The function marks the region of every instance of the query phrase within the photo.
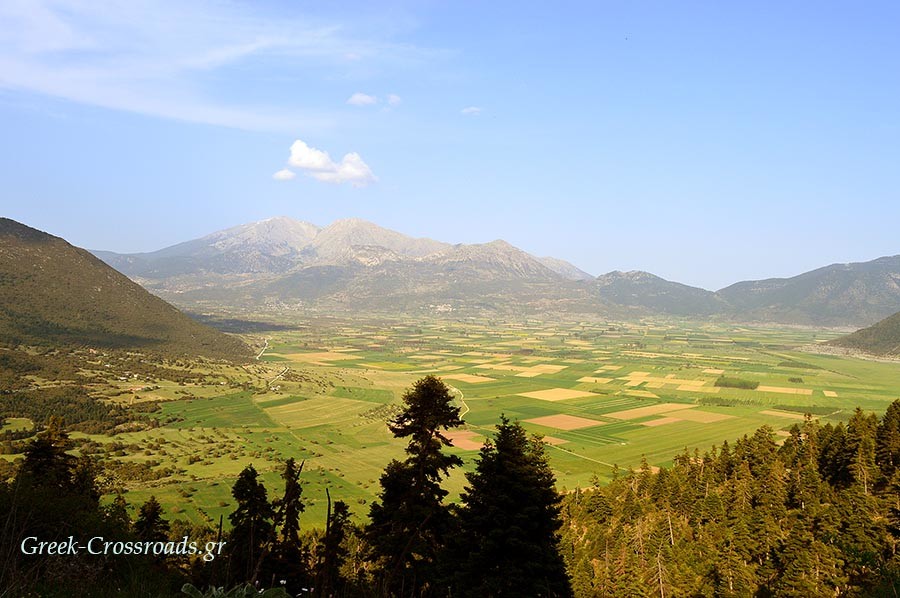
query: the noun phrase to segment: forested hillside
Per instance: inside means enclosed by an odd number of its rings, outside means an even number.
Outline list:
[[[900,564],[896,552],[900,536],[900,471],[900,402],[893,403],[882,418],[857,410],[847,425],[820,425],[811,419],[796,427],[779,447],[771,429],[761,428],[756,434],[701,454],[680,454],[671,468],[653,472],[648,466],[622,475],[608,486],[586,489],[565,497],[564,549],[576,596],[771,596],[800,598],[834,596],[895,596],[900,586]]]

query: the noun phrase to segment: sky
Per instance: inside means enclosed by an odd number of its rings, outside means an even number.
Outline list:
[[[3,0],[0,5],[0,214],[65,238],[77,246],[123,252],[150,251],[236,225],[282,214],[321,225],[355,216],[407,234],[456,243],[479,243],[501,238],[533,254],[565,259],[594,275],[614,270],[646,270],[668,279],[714,290],[740,280],[792,275],[828,264],[900,254],[900,92],[900,4],[893,2],[461,2],[457,1],[351,2],[180,0]]]

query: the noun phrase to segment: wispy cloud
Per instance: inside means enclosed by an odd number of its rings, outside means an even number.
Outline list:
[[[348,36],[344,29],[331,23],[290,14],[265,13],[267,9],[216,0],[109,0],[101,3],[78,0],[0,0],[0,89],[37,93],[81,103],[178,120],[248,129],[281,131],[327,127],[335,120],[329,108],[299,107],[284,94],[272,93],[269,106],[245,99],[248,80],[263,90],[265,85],[292,77],[309,77],[310,73],[344,74],[364,63],[369,70],[385,64],[409,62],[427,54],[425,50],[380,39],[358,39]]]
[[[357,92],[352,95],[346,102],[349,105],[360,106],[364,106],[373,105],[377,103],[379,99],[375,96],[366,94],[365,93]]]
[[[334,162],[327,152],[310,146],[303,141],[298,139],[290,146],[289,166],[303,171],[306,175],[323,182],[338,184],[347,182],[356,187],[365,186],[377,180],[374,174],[358,153],[354,152],[347,153],[339,163]],[[281,180],[288,180],[294,177],[294,172],[286,168],[275,173],[274,178]]]
[[[402,102],[402,98],[398,95],[394,94],[389,94],[387,97],[387,103],[391,106],[398,106]]]
[[[479,116],[483,111],[482,107],[472,106],[461,109],[461,114],[465,116]]]

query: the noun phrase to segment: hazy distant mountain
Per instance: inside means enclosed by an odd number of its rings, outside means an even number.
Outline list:
[[[622,306],[645,309],[655,313],[680,316],[707,316],[722,312],[727,306],[725,302],[713,292],[665,280],[648,272],[638,271],[621,272],[614,271],[598,277],[594,284],[598,296],[606,302]]]
[[[535,258],[546,267],[567,279],[572,280],[578,280],[585,281],[594,279],[594,276],[578,268],[572,264],[564,260],[552,257],[540,257]]]
[[[496,312],[577,309],[583,313],[594,309],[585,288],[560,276],[526,253],[501,240],[485,244],[449,246],[442,251],[419,257],[404,257],[390,250],[371,245],[354,246],[342,255],[353,254],[349,259],[300,266],[285,275],[253,284],[244,283],[212,296],[208,288],[184,292],[177,297],[182,301],[212,299],[244,303],[262,302],[272,304],[317,306],[326,309],[350,309],[413,310],[441,308],[486,310]]]
[[[714,292],[662,279],[647,272],[613,272],[594,278],[566,261],[550,257],[537,258],[501,240],[482,244],[454,245],[426,238],[414,238],[360,219],[339,220],[323,228],[283,216],[235,227],[151,253],[135,254],[96,253],[103,260],[166,299],[195,309],[201,306],[270,305],[349,309],[413,309],[430,306],[500,310],[561,310],[576,313],[594,313],[612,317],[654,315],[727,319],[733,321],[835,326],[868,325],[900,309],[900,256],[853,264],[832,265],[791,278],[742,282]]]
[[[900,357],[900,312],[899,312],[869,327],[857,331],[849,335],[832,340],[828,344],[840,347],[858,350],[870,354],[882,356]]]
[[[900,255],[861,263],[835,264],[792,277],[740,282],[718,291],[717,295],[729,303],[733,316],[748,320],[824,325],[868,325],[900,310]]]
[[[0,340],[9,345],[76,346],[141,349],[179,355],[189,354],[211,357],[247,357],[250,351],[241,341],[194,321],[161,299],[154,296],[86,251],[72,246],[62,239],[5,218],[0,218]]]
[[[486,244],[456,245],[422,259],[421,263],[436,266],[451,275],[455,273],[463,273],[464,277],[479,276],[549,282],[556,281],[564,277],[541,263],[538,259],[502,240],[496,240]]]
[[[321,230],[313,224],[284,217],[276,217],[219,231],[198,239],[182,243],[149,253],[121,254],[104,251],[92,252],[118,270],[133,278],[150,279],[162,279],[200,273],[235,274],[242,273],[266,273],[283,272],[295,266],[303,251]]]
[[[412,258],[425,256],[449,248],[449,244],[423,238],[413,238],[360,219],[346,219],[336,221],[319,232],[309,243],[307,247],[308,253],[314,255],[316,261],[322,263],[340,263],[356,257],[351,250],[355,247],[379,247],[390,251],[399,256]]]
[[[571,306],[574,297],[588,297],[584,291],[568,286],[577,277],[588,276],[562,260],[552,260],[553,269],[527,253],[501,240],[483,244],[453,245],[429,239],[410,237],[360,219],[339,220],[323,228],[285,218],[276,218],[237,227],[151,253],[127,255],[96,251],[98,256],[159,294],[184,305],[217,304],[316,304],[350,308],[416,306],[452,304],[458,306],[522,307],[536,301],[543,306],[559,302]]]

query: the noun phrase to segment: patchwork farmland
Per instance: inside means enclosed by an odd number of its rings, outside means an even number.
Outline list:
[[[255,365],[243,369],[247,390],[238,393],[214,386],[223,373],[210,373],[210,386],[191,389],[190,400],[172,391],[162,405],[161,428],[116,435],[115,441],[136,445],[124,461],[156,463],[156,470],[175,464],[174,473],[153,482],[129,483],[129,502],[139,502],[154,493],[192,519],[213,522],[231,510],[230,485],[241,468],[252,461],[272,489],[280,487],[276,468],[288,455],[304,461],[305,495],[310,502],[306,515],[313,522],[322,521],[325,489],[349,502],[357,515],[364,515],[377,490],[380,473],[390,460],[403,458],[403,444],[392,437],[385,424],[398,411],[402,393],[418,378],[430,374],[441,377],[454,391],[466,424],[448,435],[468,470],[502,413],[545,439],[560,488],[572,488],[610,479],[616,469],[665,466],[682,450],[701,450],[769,425],[781,438],[808,413],[827,421],[845,421],[856,406],[881,413],[898,395],[900,376],[896,365],[797,350],[837,335],[806,330],[649,323],[622,323],[549,325],[538,322],[435,322],[417,324],[321,319],[265,334],[269,344]],[[448,484],[454,498],[465,485],[463,471],[455,471]],[[135,391],[132,401],[154,393],[159,400],[161,390]]]

